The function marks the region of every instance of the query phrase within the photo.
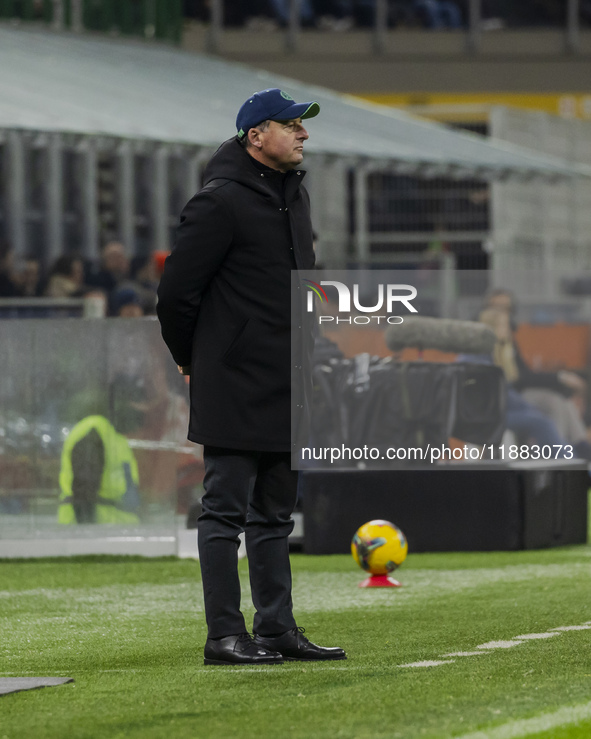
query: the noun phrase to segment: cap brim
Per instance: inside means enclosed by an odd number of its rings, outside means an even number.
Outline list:
[[[271,120],[292,120],[298,118],[305,119],[314,117],[318,115],[320,111],[320,105],[316,102],[308,102],[304,103],[295,103],[287,107],[278,113],[269,118]]]
[[[312,118],[318,115],[320,111],[320,107],[318,103],[314,101],[314,102],[307,103],[301,104],[307,106],[306,110],[302,113],[298,116],[303,119]]]

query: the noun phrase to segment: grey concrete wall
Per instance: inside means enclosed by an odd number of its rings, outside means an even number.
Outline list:
[[[218,54],[225,59],[243,62],[271,72],[344,92],[363,93],[426,91],[433,92],[591,92],[591,30],[582,30],[579,54],[566,52],[565,34],[561,30],[523,31],[499,31],[482,34],[479,53],[467,52],[467,35],[462,32],[389,31],[385,37],[384,53],[377,55],[372,52],[372,33],[364,31],[342,33],[310,31],[301,32],[296,52],[287,52],[284,45],[285,35],[279,31],[256,32],[232,29],[222,34]],[[183,45],[186,50],[201,51],[207,50],[207,28],[198,24],[186,26]]]

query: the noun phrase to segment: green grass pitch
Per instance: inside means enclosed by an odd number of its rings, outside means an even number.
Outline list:
[[[97,558],[0,562],[0,676],[72,676],[76,683],[0,697],[0,739],[169,739],[203,737],[283,738],[428,738],[505,739],[525,736],[540,739],[591,738],[591,630],[585,628],[555,632],[548,638],[523,639],[517,645],[478,650],[477,656],[443,657],[452,652],[472,652],[479,645],[591,622],[591,547],[584,546],[533,552],[477,554],[411,554],[397,575],[404,585],[401,589],[361,590],[356,586],[364,575],[349,556],[292,556],[296,618],[314,641],[347,648],[349,661],[332,663],[295,663],[264,667],[203,667],[202,654],[205,632],[198,562],[171,559]],[[240,563],[246,605],[248,601],[247,563]],[[402,667],[422,661],[445,661],[433,666]],[[248,620],[253,608],[245,605]]]

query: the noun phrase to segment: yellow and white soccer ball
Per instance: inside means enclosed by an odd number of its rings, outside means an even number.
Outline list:
[[[359,528],[352,539],[351,548],[352,555],[359,566],[374,575],[386,575],[392,572],[400,566],[407,556],[408,546],[406,538],[402,531],[392,523],[384,520],[372,520]]]

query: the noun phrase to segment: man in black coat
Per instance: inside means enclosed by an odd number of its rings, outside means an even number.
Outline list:
[[[236,122],[238,135],[222,144],[205,169],[204,186],[183,209],[174,249],[167,259],[159,290],[158,314],[164,338],[180,371],[191,376],[190,440],[204,445],[205,480],[198,536],[208,630],[205,664],[274,663],[287,659],[345,659],[342,649],[318,647],[307,640],[293,619],[288,539],[294,525],[291,516],[296,499],[297,472],[291,470],[292,433],[291,380],[303,366],[291,360],[291,270],[314,268],[309,196],[301,183],[306,173],[299,168],[308,135],[301,120],[319,114],[318,103],[295,103],[287,93],[274,88],[253,94],[240,108]],[[240,607],[240,588],[237,570],[238,535],[245,530],[252,596],[255,607],[254,638],[248,634]],[[303,403],[296,403],[294,410],[301,415]]]

